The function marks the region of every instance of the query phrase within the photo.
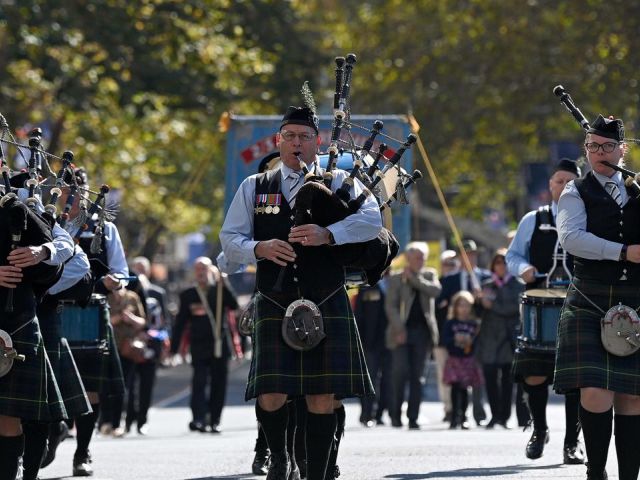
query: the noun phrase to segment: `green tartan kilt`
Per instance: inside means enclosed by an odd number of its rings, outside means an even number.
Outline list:
[[[357,396],[374,395],[374,391],[368,372],[359,334],[346,292],[344,287],[319,306],[323,319],[326,338],[314,349],[301,353],[287,346],[280,332],[285,311],[259,293],[256,296],[256,316],[252,338],[253,346],[253,354],[245,396],[246,400],[268,393],[280,393],[292,395],[323,394],[334,394],[340,398]],[[285,308],[297,297],[267,293],[268,296]],[[333,292],[326,292],[307,298],[317,304]]]
[[[600,335],[600,322],[604,314],[596,308],[571,285],[562,311],[558,329],[558,346],[557,350],[554,389],[560,393],[577,388],[594,387],[627,394],[640,395],[640,351],[625,357],[616,356],[606,351],[602,345]],[[640,287],[585,284],[574,278],[577,288],[592,302],[605,312],[614,305],[621,303],[635,309],[640,306]]]
[[[35,316],[30,319],[31,315],[23,315],[8,319],[3,319],[2,328],[11,335],[14,348],[20,354],[25,355],[25,361],[14,360],[11,370],[4,376],[0,378],[0,415],[41,422],[53,422],[68,418],[64,403],[45,348],[38,322]],[[16,331],[25,322],[25,326]]]
[[[552,383],[553,379],[555,362],[555,356],[553,352],[547,353],[528,351],[520,345],[515,351],[514,358],[512,365],[512,375],[515,382],[524,382],[525,378],[532,376],[546,376],[548,384]]]
[[[93,410],[89,402],[74,359],[67,340],[61,337],[61,320],[59,312],[54,308],[39,308],[38,311],[43,339],[63,400],[68,415],[72,418],[89,413]]]

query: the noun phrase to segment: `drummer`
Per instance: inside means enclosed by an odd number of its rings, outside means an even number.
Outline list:
[[[557,242],[557,233],[555,226],[558,200],[566,184],[580,176],[580,169],[574,161],[567,159],[561,159],[554,169],[549,181],[549,188],[552,200],[551,204],[543,206],[526,214],[519,223],[516,234],[509,247],[506,257],[509,273],[520,278],[526,283],[526,290],[554,287],[566,287],[547,282],[547,274],[551,274]],[[542,457],[545,445],[549,440],[549,432],[546,416],[546,409],[548,398],[548,386],[553,382],[555,351],[545,353],[528,351],[525,344],[521,343],[516,350],[512,369],[515,381],[522,383],[533,423],[533,432],[526,446],[525,454],[530,460]],[[565,395],[565,432],[563,458],[564,464],[582,464],[585,460],[584,453],[578,441],[580,426],[578,417],[579,409],[579,391],[574,391]],[[554,227],[549,230],[540,227],[545,224]],[[554,272],[562,271],[562,266],[558,265]],[[573,269],[568,261],[569,271]],[[565,272],[568,281],[569,272]]]

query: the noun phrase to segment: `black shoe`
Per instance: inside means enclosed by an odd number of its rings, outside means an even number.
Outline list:
[[[565,446],[563,450],[563,463],[576,465],[585,463],[585,455],[581,448],[579,444]]]
[[[608,480],[608,476],[606,470],[602,470],[601,472],[595,472],[588,463],[586,464],[587,468],[587,480]]]
[[[470,428],[470,426],[468,422],[467,421],[463,421],[460,425],[460,429],[465,430],[469,430]]]
[[[540,458],[543,454],[545,444],[549,442],[549,432],[548,428],[542,431],[533,430],[531,437],[526,447],[525,453],[527,457],[531,459],[535,459]]]
[[[214,434],[218,434],[222,433],[222,431],[218,424],[215,424],[208,427],[207,431]]]
[[[58,433],[49,432],[48,440],[47,451],[45,456],[41,463],[41,467],[39,468],[44,468],[49,465],[54,461],[57,449],[60,443],[67,438],[69,429],[65,422],[58,422]]]
[[[289,460],[288,454],[285,453],[284,455],[272,455],[270,464],[267,475],[266,480],[288,480],[291,473],[291,464]]]
[[[91,466],[91,457],[88,452],[85,454],[81,454],[75,453],[73,460],[73,476],[92,476],[94,472]]]
[[[403,426],[402,421],[398,418],[392,418],[391,423],[392,427],[399,428]]]
[[[252,473],[255,475],[267,475],[268,471],[269,463],[269,449],[257,449],[253,460],[252,467]]]
[[[496,419],[492,418],[485,426],[486,429],[492,429],[499,423]]]
[[[201,422],[191,421],[188,426],[190,431],[197,431],[202,433],[206,433],[208,431],[207,426],[203,423]]]
[[[412,430],[418,430],[420,429],[420,425],[414,420],[410,420],[408,426],[409,429]]]
[[[377,418],[376,421],[376,425],[380,426],[385,425],[384,421],[380,418]]]
[[[324,480],[333,480],[337,479],[340,475],[341,473],[339,468],[336,464],[335,466],[334,464],[333,471],[328,471],[326,472]]]

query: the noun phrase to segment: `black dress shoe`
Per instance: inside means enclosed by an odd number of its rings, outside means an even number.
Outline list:
[[[410,420],[408,426],[409,429],[412,430],[418,430],[420,429],[420,425],[414,420]]]
[[[470,426],[468,422],[467,421],[463,421],[460,425],[460,429],[465,430],[469,430],[470,428]]]
[[[499,423],[496,419],[492,418],[485,426],[486,429],[492,429]]]
[[[339,467],[335,464],[332,470],[332,471],[327,470],[324,480],[333,480],[337,479],[340,475],[341,473]]]
[[[291,473],[291,464],[289,460],[288,454],[285,453],[284,455],[272,455],[270,464],[267,475],[266,480],[288,480]]]
[[[548,427],[546,430],[540,431],[534,429],[530,439],[526,447],[525,453],[527,457],[531,459],[535,459],[539,458],[543,455],[543,451],[545,446],[549,441],[549,432]]]
[[[54,458],[55,460],[56,451],[60,443],[67,438],[69,429],[65,422],[59,422],[56,426],[57,432],[50,432],[48,439],[47,450],[46,454],[41,463],[41,468],[44,468],[53,462]]]
[[[91,466],[91,457],[88,452],[85,454],[75,454],[73,460],[73,468],[72,470],[73,476],[92,476],[94,472]]]
[[[377,418],[376,421],[376,425],[381,426],[381,425],[385,425],[384,421],[380,418]]]
[[[218,424],[215,424],[208,427],[207,431],[214,434],[218,434],[222,433],[222,431]]]
[[[269,449],[257,449],[252,463],[252,473],[255,475],[267,475],[268,471],[269,463]]]
[[[207,426],[204,423],[200,422],[192,421],[190,422],[189,423],[189,430],[192,431],[197,431],[202,433],[206,433],[208,430]]]
[[[565,446],[563,450],[563,464],[571,464],[575,465],[580,464],[584,464],[585,460],[585,455],[581,448],[579,444],[573,445]]]
[[[587,467],[587,480],[608,480],[608,476],[606,470],[604,470],[597,472],[587,463],[586,465]]]
[[[399,428],[403,426],[402,422],[400,419],[396,418],[392,418],[391,423],[392,427]]]

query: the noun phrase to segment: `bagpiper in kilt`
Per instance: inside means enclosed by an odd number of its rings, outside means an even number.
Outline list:
[[[558,238],[556,228],[557,202],[565,185],[579,176],[580,171],[575,162],[568,159],[561,159],[556,165],[548,183],[553,203],[530,212],[521,220],[516,235],[505,255],[510,273],[523,279],[526,283],[526,292],[535,300],[535,294],[547,294],[554,298],[560,298],[565,295],[564,287],[549,290],[551,276],[558,272],[563,272],[568,281],[569,275],[558,262],[554,265],[554,259],[560,256],[557,250]],[[548,387],[553,381],[555,361],[555,351],[538,348],[527,340],[528,334],[525,330],[527,309],[523,308],[522,333],[515,351],[512,369],[514,380],[519,383],[526,394],[526,402],[530,412],[533,424],[533,432],[526,446],[525,454],[528,458],[535,459],[541,457],[545,446],[549,439],[549,431],[546,419],[546,410],[548,399]],[[563,453],[564,464],[584,464],[584,455],[578,441],[580,426],[578,417],[579,397],[576,389],[565,392],[565,433]],[[532,306],[536,317],[544,317],[543,306]],[[567,259],[567,268],[571,271],[571,257]]]
[[[60,261],[64,264],[63,274],[59,281],[49,289],[48,293],[36,308],[45,347],[58,383],[68,418],[87,414],[92,411],[89,401],[68,342],[63,336],[61,316],[58,306],[59,299],[74,296],[81,298],[91,295],[92,284],[89,272],[89,264],[85,254],[75,245],[66,231],[54,224],[54,240],[69,241],[71,257]],[[25,436],[25,449],[23,457],[23,480],[37,479],[41,463],[46,465],[52,461],[58,443],[66,437],[68,430],[65,421],[51,422],[41,422],[30,421],[22,423]],[[48,446],[46,460],[42,461]]]
[[[615,354],[605,350],[601,336],[601,328],[604,334],[606,313],[609,308],[621,305],[637,311],[640,306],[640,201],[637,197],[640,192],[627,188],[622,175],[610,166],[621,163],[624,153],[624,128],[621,120],[598,116],[587,131],[585,142],[586,155],[592,169],[585,177],[567,185],[559,201],[558,223],[560,239],[565,249],[574,255],[574,276],[563,308],[559,325],[554,388],[561,392],[580,388],[580,414],[588,460],[587,477],[591,479],[607,479],[606,464],[613,423],[620,480],[637,480],[640,465],[640,458],[637,454],[637,440],[640,429],[640,351]]]
[[[50,251],[42,246],[52,241],[51,228],[40,217],[15,198],[9,198],[7,193],[0,211],[0,254],[5,265],[0,266],[0,287],[0,306],[3,310],[0,316],[0,329],[11,338],[13,346],[19,355],[24,355],[24,359],[15,358],[10,370],[0,378],[0,473],[6,478],[13,479],[17,475],[19,458],[24,448],[24,438],[21,421],[42,421],[47,422],[65,418],[66,413],[59,389],[46,352],[36,315],[36,304],[46,290],[58,280],[61,271],[60,266],[45,264],[43,255]],[[21,234],[11,240],[16,220]],[[22,251],[35,260],[25,262]],[[3,350],[7,346],[5,337],[2,343]]]
[[[337,422],[334,406],[334,396],[346,397],[372,394],[373,390],[366,367],[357,329],[344,288],[344,269],[332,259],[330,244],[364,241],[374,238],[381,231],[381,221],[377,202],[372,198],[365,201],[356,214],[326,228],[311,224],[293,226],[292,205],[302,181],[301,163],[321,174],[316,155],[320,140],[318,136],[318,120],[313,110],[307,107],[288,107],[276,138],[282,164],[278,170],[251,176],[243,181],[231,204],[220,234],[223,251],[230,265],[257,263],[257,308],[253,336],[254,353],[245,398],[257,397],[256,414],[271,451],[270,478],[301,478],[297,468],[290,460],[286,447],[288,414],[287,395],[305,395],[308,406],[306,432],[308,480],[324,480]],[[313,348],[304,352],[294,350],[282,338],[284,311],[292,301],[312,299],[320,308],[326,336]],[[334,191],[341,185],[345,172],[336,171],[330,188]],[[357,185],[354,193],[358,195],[362,187]]]
[[[108,307],[98,302],[102,324],[104,325],[107,350],[106,354],[97,349],[78,350],[74,352],[74,357],[93,411],[88,414],[75,417],[77,447],[73,460],[73,476],[89,476],[93,474],[89,447],[99,413],[100,395],[104,398],[117,395],[123,395],[125,390],[122,369],[112,329],[108,317]],[[117,228],[113,223],[106,220],[97,251],[90,247],[96,234],[90,229],[84,230],[73,222],[80,212],[80,202],[85,200],[76,196],[69,212],[69,218],[64,227],[75,238],[88,257],[90,262],[94,288],[94,293],[105,294],[112,290],[124,288],[125,282],[120,279],[129,276],[124,251]],[[75,184],[85,186],[88,182],[85,169],[75,167],[73,174],[65,173],[64,180],[67,185]],[[60,197],[60,202],[65,205],[70,193],[66,188]]]

